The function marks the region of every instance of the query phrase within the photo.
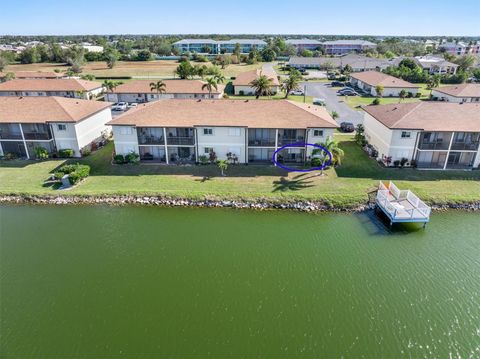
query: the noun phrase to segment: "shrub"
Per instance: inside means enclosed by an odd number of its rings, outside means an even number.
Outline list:
[[[68,174],[69,181],[73,186],[79,182],[83,179],[89,176],[90,172],[90,166],[77,163],[75,164],[68,164],[61,167],[54,174],[56,179],[62,179],[63,175]]]
[[[91,150],[87,148],[86,148],[82,150],[81,153],[83,157],[89,156],[91,154]]]
[[[69,174],[75,171],[77,167],[77,165],[73,164],[66,164],[68,165],[64,165],[58,169],[60,170],[58,171],[65,173],[65,174]]]
[[[239,95],[242,96],[246,95],[245,94],[243,90],[241,90],[240,92],[239,90]]]
[[[371,104],[374,105],[378,105],[380,104],[380,100],[379,98],[375,98],[372,102]]]
[[[423,95],[419,92],[417,92],[415,95],[416,98],[419,98]]]
[[[399,167],[400,164],[400,160],[395,160],[393,163],[395,167]]]
[[[400,161],[400,166],[403,167],[408,163],[408,159],[406,158],[402,158]]]
[[[58,171],[54,173],[54,176],[56,180],[61,180],[65,174],[66,173]]]
[[[34,149],[35,154],[37,159],[43,160],[44,159],[48,159],[49,155],[47,149],[43,147],[39,146],[36,146]]]
[[[129,152],[125,157],[125,162],[128,163],[137,163],[140,159],[140,155],[134,152]]]
[[[58,151],[58,157],[63,158],[68,158],[73,157],[74,153],[74,150],[72,149],[62,149]]]
[[[312,158],[311,161],[311,166],[314,167],[318,167],[322,166],[322,160],[319,158]]]
[[[198,157],[199,161],[200,164],[205,165],[209,163],[209,159],[208,156],[205,155],[201,155]]]
[[[123,155],[119,154],[114,156],[114,162],[118,164],[122,164],[125,163],[125,159]]]

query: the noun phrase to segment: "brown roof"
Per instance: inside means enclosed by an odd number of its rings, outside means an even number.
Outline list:
[[[19,91],[89,91],[100,88],[102,87],[102,83],[78,79],[15,79],[0,84],[0,92]]]
[[[199,80],[162,80],[166,85],[165,89],[166,93],[173,94],[179,93],[192,94],[208,94],[208,90],[201,87],[206,83]],[[155,90],[151,92],[150,86],[151,82],[155,83],[159,80],[135,80],[122,84],[115,88],[114,93],[155,93]],[[217,90],[213,89],[212,93],[219,94],[223,92],[224,86],[219,84]]]
[[[20,79],[32,79],[39,78],[52,79],[61,78],[65,76],[65,74],[61,73],[50,72],[34,71],[18,71],[13,73],[15,73],[15,78]],[[0,72],[0,77],[4,77],[7,73],[8,72]]]
[[[164,127],[227,126],[233,126],[255,128],[337,128],[337,124],[331,117],[324,107],[293,102],[284,100],[160,100],[159,101],[143,104],[110,122],[111,125],[131,125],[147,127]]]
[[[435,88],[434,90],[451,96],[458,97],[480,97],[480,84],[461,84],[459,85],[443,86],[439,88]]]
[[[367,72],[362,72],[350,74],[350,78],[354,78],[367,84],[373,86],[381,85],[387,88],[419,88],[420,86],[416,85],[395,77],[386,74],[381,72],[375,71],[365,71]]]
[[[444,102],[424,102],[382,105],[372,105],[363,107],[364,110],[388,128],[395,129],[415,129],[429,131],[453,131],[476,132],[480,132],[480,104],[468,103],[463,104],[455,103],[445,103]]]
[[[273,86],[279,86],[279,82],[277,76],[277,75],[274,71],[257,69],[258,70],[254,70],[245,72],[239,74],[233,82],[234,87],[235,86],[249,86],[252,81],[256,79],[261,75],[265,75],[272,79],[273,80],[272,85]]]
[[[6,97],[0,97],[0,123],[36,123],[59,122],[78,122],[98,112],[111,106],[111,103],[105,102],[65,98],[52,96],[46,97]]]

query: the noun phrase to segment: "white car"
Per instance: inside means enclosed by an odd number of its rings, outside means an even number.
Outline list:
[[[139,105],[136,103],[129,103],[127,107],[130,109],[135,108]]]
[[[125,102],[118,102],[112,106],[112,111],[125,111],[127,108],[127,103]]]
[[[294,90],[290,92],[290,95],[296,95],[303,96],[304,94],[305,93],[301,90]]]

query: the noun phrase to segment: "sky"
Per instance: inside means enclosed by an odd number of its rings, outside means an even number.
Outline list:
[[[0,0],[0,35],[53,35],[98,34],[303,34],[418,36],[480,36],[480,0],[458,0],[454,1],[432,0],[305,0],[301,1],[289,0],[239,0],[209,1],[187,0],[136,0],[83,0],[78,1],[66,0]]]

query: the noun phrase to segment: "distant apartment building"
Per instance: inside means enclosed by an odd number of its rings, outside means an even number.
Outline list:
[[[105,133],[110,131],[110,127],[106,125],[111,119],[110,103],[105,102],[63,98],[64,97],[0,97],[0,156],[12,154],[19,158],[35,159],[35,147],[43,147],[51,154],[62,149],[73,149],[75,157],[81,157],[81,150],[88,147],[92,142],[102,137]]]
[[[377,86],[381,86],[383,89],[382,97],[398,97],[403,89],[407,93],[414,95],[419,91],[420,87],[401,79],[376,71],[368,71],[364,72],[354,73],[350,75],[350,82],[353,86],[357,87],[372,96],[378,96]]]
[[[161,99],[218,99],[222,98],[224,91],[224,86],[220,84],[209,94],[208,90],[204,87],[205,82],[198,80],[162,80],[165,85],[164,94],[151,89],[151,83],[157,81],[147,80],[133,80],[118,86],[112,91],[106,92],[106,100],[112,102],[120,102],[141,103],[155,101]]]
[[[174,43],[173,46],[180,54],[189,52],[194,53],[192,52],[203,54],[212,54],[233,53],[237,44],[239,44],[241,53],[246,54],[250,52],[254,48],[260,51],[264,49],[267,45],[266,41],[255,39],[235,39],[222,41],[218,41],[210,39],[184,39]]]
[[[480,44],[477,43],[473,44],[468,44],[464,42],[460,42],[456,43],[452,42],[447,42],[439,45],[438,48],[439,49],[445,52],[453,55],[462,56],[468,54],[479,54],[480,52]]]
[[[91,99],[97,96],[103,92],[103,85],[97,82],[70,78],[68,79],[16,79],[1,83],[0,84],[0,96],[56,96],[72,98],[87,99]]]
[[[115,153],[124,155],[133,152],[138,153],[142,161],[149,162],[153,161],[167,164],[200,162],[202,156],[210,157],[214,153],[217,159],[227,159],[235,157],[238,163],[271,163],[275,151],[285,145],[292,145],[278,152],[277,161],[301,165],[312,156],[312,147],[305,144],[322,142],[331,137],[338,126],[326,110],[322,107],[281,100],[258,100],[254,101],[228,100],[161,100],[156,102],[141,105],[137,110],[125,114],[111,121],[115,145]]]
[[[431,102],[419,102],[417,103],[408,103],[371,106],[362,107],[366,113],[364,118],[365,136],[367,140],[378,152],[377,159],[387,165],[393,166],[395,161],[400,161],[404,159],[418,168],[431,169],[478,169],[480,164],[480,104],[468,103],[463,104]]]
[[[235,95],[254,95],[256,90],[252,87],[251,83],[262,75],[268,76],[267,77],[272,80],[270,88],[271,94],[275,94],[279,92],[280,88],[280,84],[277,75],[274,71],[270,71],[258,69],[242,73],[237,76],[233,82],[234,92]]]
[[[373,58],[355,54],[349,54],[344,56],[332,57],[307,57],[293,56],[289,58],[288,65],[291,67],[299,69],[336,69],[340,70],[348,65],[352,68],[353,72],[357,72],[379,70],[385,69],[393,64],[390,60],[386,59]]]
[[[354,52],[355,53],[360,53],[370,49],[376,49],[376,44],[369,41],[361,40],[337,40],[331,41],[322,42],[322,47],[326,55],[343,55]]]
[[[475,84],[467,83],[469,84],[464,84],[445,86],[440,87],[432,89],[432,96],[437,99],[441,101],[460,103],[466,103],[471,102],[480,103],[480,84]]]
[[[431,74],[455,74],[457,70],[458,65],[448,61],[447,61],[442,58],[428,55],[426,56],[419,56],[414,58],[415,60],[423,69]]]
[[[308,39],[304,38],[306,39],[291,39],[285,40],[285,44],[294,46],[297,50],[297,52],[300,52],[304,50],[308,50],[313,51],[318,49],[321,48],[322,44],[319,40]]]
[[[16,79],[57,79],[64,78],[67,76],[63,73],[50,72],[36,71],[15,71],[14,74]],[[8,72],[0,72],[0,80],[7,75]]]

